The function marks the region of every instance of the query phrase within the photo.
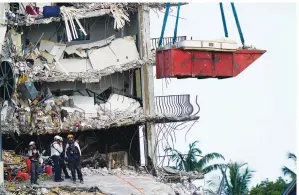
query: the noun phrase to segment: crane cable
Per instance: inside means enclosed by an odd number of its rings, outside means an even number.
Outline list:
[[[180,11],[181,3],[178,3],[177,13],[176,17],[176,21],[175,26],[173,40],[173,45],[176,41],[177,37],[177,30],[178,26],[179,16]]]
[[[220,8],[222,20],[224,31],[225,37],[228,37],[228,33],[226,21],[224,11],[222,2],[218,3],[220,4]]]
[[[159,40],[158,47],[161,47],[162,43],[163,43],[163,39],[165,30],[168,17],[171,4],[169,3],[166,4],[166,9],[163,21],[162,29],[161,34]],[[177,38],[177,31],[178,27],[179,15],[180,11],[181,3],[178,3],[177,8],[176,22],[175,25],[173,38],[172,43],[174,44],[176,42]]]
[[[234,3],[232,1],[231,5],[234,17],[238,31],[242,45],[245,47],[245,40],[242,31],[241,26],[239,21],[238,16]],[[162,29],[158,45],[158,47],[161,47],[163,40],[164,35],[167,21],[171,4],[169,3],[166,4],[166,9],[163,21]],[[224,10],[222,2],[220,2],[220,8],[222,20],[224,31],[225,37],[228,37],[228,31],[225,16]],[[177,13],[175,26],[173,40],[173,45],[176,41],[177,37],[177,32],[179,16],[180,11],[181,3],[178,3]]]
[[[161,33],[158,45],[159,48],[162,44],[163,39],[166,25],[169,13],[170,5],[170,3],[167,3],[166,6],[166,10],[164,16],[163,24]]]
[[[245,41],[244,38],[240,24],[236,10],[236,9],[233,2],[232,1],[231,5],[233,13],[235,20],[238,30],[241,42],[244,48],[245,45]]]
[[[245,46],[245,41],[242,31],[241,26],[239,21],[238,16],[234,3],[231,3],[231,5],[232,9],[236,24],[240,38],[241,42],[243,46],[244,48]],[[228,33],[226,21],[223,7],[223,5],[220,1],[219,6],[220,4],[220,8],[222,20],[224,31],[225,37],[228,37]]]

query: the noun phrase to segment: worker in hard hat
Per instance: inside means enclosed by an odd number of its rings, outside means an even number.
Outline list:
[[[53,161],[54,165],[54,172],[55,176],[54,178],[55,182],[61,182],[64,180],[61,177],[61,173],[60,160],[60,156],[63,151],[62,144],[62,140],[63,140],[60,136],[56,135],[54,138],[54,142],[51,145],[51,157]]]
[[[34,141],[31,141],[29,144],[29,149],[28,154],[31,164],[31,184],[37,184],[38,186],[37,179],[38,181],[39,171],[39,157],[40,155],[36,147],[36,145]]]
[[[81,152],[79,144],[74,139],[73,135],[69,134],[68,137],[68,143],[67,143],[65,151],[66,153],[65,155],[68,161],[71,171],[73,182],[74,183],[76,183],[76,176],[75,172],[77,172],[78,178],[83,185],[83,176],[81,170],[81,166],[80,162]]]
[[[63,151],[60,156],[60,161],[59,161],[61,169],[64,173],[65,177],[65,179],[69,179],[71,178],[67,170],[67,168],[65,160],[66,160],[65,157],[65,148],[66,144],[64,144],[62,136],[61,138]]]
[[[68,149],[66,148],[70,145],[68,144],[69,140],[74,140],[75,145],[79,148],[79,152],[81,157],[81,152],[79,144],[79,141],[77,140],[75,140],[74,139],[74,136],[72,134],[68,134],[67,139],[68,141],[65,149],[66,150]],[[65,158],[66,156],[66,152],[65,153]]]

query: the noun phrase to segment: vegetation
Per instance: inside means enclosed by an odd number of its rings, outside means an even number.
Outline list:
[[[225,186],[224,184],[223,191],[224,191],[226,195],[244,195],[248,193],[249,191],[249,184],[252,178],[253,174],[254,171],[250,170],[247,166],[247,163],[241,164],[240,164],[236,162],[232,163],[228,163],[226,170],[221,169],[224,177]]]
[[[251,189],[249,195],[281,195],[286,188],[288,187],[288,183],[283,179],[280,176],[275,182],[266,180],[261,182],[261,183],[256,185],[256,186]]]
[[[293,180],[296,179],[296,173],[287,167],[285,165],[282,169],[282,171],[285,177],[286,176],[290,176]],[[288,159],[292,159],[296,165],[296,162],[297,158],[295,154],[291,153],[289,153],[287,154],[288,158]]]
[[[187,154],[184,154],[177,150],[173,148],[166,148],[165,151],[166,153],[170,152],[171,154],[171,159],[174,163],[175,161],[175,166],[171,167],[182,171],[197,171],[202,172],[205,174],[217,169],[222,168],[226,165],[222,164],[218,164],[208,165],[210,161],[214,160],[215,159],[221,159],[225,160],[223,156],[221,154],[217,153],[210,153],[203,156],[202,157],[202,152],[199,148],[195,147],[198,142],[199,141],[192,142],[194,143],[189,144],[189,150]]]
[[[210,153],[206,155],[202,155],[202,151],[195,145],[199,142],[197,140],[189,145],[189,149],[187,154],[183,154],[183,153],[173,148],[166,148],[164,153],[170,153],[171,159],[176,164],[172,168],[183,171],[198,171],[206,174],[216,170],[222,171],[223,181],[217,184],[212,180],[207,182],[209,188],[203,190],[209,194],[217,194],[219,188],[221,194],[230,195],[281,195],[288,186],[288,182],[280,177],[274,182],[266,180],[258,184],[249,191],[249,185],[251,181],[254,171],[248,168],[247,163],[240,164],[242,163],[233,162],[226,164],[209,164],[212,160],[216,159],[220,159],[225,160],[221,154],[217,153]],[[289,176],[293,179],[297,178],[296,177],[296,173],[287,167],[285,165],[282,169],[282,171],[285,176]],[[292,159],[296,163],[297,158],[295,154],[292,153],[288,153],[288,159]]]

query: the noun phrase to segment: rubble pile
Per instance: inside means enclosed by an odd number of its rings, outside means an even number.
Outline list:
[[[86,188],[80,188],[65,186],[50,188],[38,187],[34,187],[30,185],[23,183],[20,184],[5,182],[5,188],[6,190],[5,195],[58,195],[56,194],[63,195],[68,195],[71,193],[75,195],[105,195],[100,189],[96,187]]]
[[[21,37],[21,33],[16,32],[14,29],[10,29],[6,36],[5,43],[2,50],[2,54],[6,59],[10,59],[15,70],[15,74],[20,75],[26,74],[29,79],[36,81],[52,82],[71,81],[81,81],[84,83],[98,83],[102,77],[117,72],[122,72],[134,68],[142,67],[140,66],[145,62],[139,59],[139,55],[136,46],[134,38],[129,36],[124,38],[116,39],[114,35],[103,40],[97,41],[91,43],[68,46],[65,44],[58,43],[45,40],[41,40],[37,43],[33,43],[29,42],[25,47],[24,51],[19,51],[15,48],[22,48]],[[71,57],[66,57],[65,55],[73,56]],[[152,63],[150,59],[147,63]]]
[[[196,195],[200,195],[199,189],[191,182],[188,182],[197,179],[203,179],[203,174],[195,171],[193,172],[187,172],[179,171],[172,169],[168,167],[161,167],[163,168],[158,168],[158,177],[154,177],[158,182],[165,183],[171,187],[175,192],[176,193],[182,195],[189,195],[191,194]],[[142,177],[146,176],[149,177],[153,177],[148,172],[145,167],[139,167],[138,172],[133,168],[135,167],[120,168],[112,169],[107,169],[106,167],[102,168],[94,169],[95,168],[85,167],[81,169],[84,176],[93,176],[98,175],[105,176],[110,175],[125,176]]]
[[[146,175],[150,176],[145,171],[139,172],[137,172],[133,169],[124,168],[108,169],[106,167],[102,168],[95,169],[93,168],[84,167],[83,169],[82,167],[82,174],[86,176],[100,175],[105,176],[110,175],[127,176],[142,176]]]
[[[91,129],[101,129],[124,124],[134,124],[141,120],[146,120],[140,104],[133,99],[118,95],[112,94],[108,102],[94,105],[94,97],[87,99],[92,101],[87,104],[67,103],[74,98],[66,96],[54,97],[49,88],[36,89],[36,85],[32,83],[42,81],[46,82],[77,81],[92,83],[98,83],[102,76],[106,76],[115,72],[121,72],[136,67],[140,67],[143,63],[139,58],[139,56],[134,38],[129,36],[116,40],[114,35],[106,39],[86,44],[73,45],[69,46],[59,43],[42,40],[42,35],[37,43],[32,43],[28,41],[24,49],[18,50],[23,47],[21,40],[21,33],[10,28],[5,38],[2,54],[8,58],[17,77],[16,89],[11,102],[6,102],[6,106],[2,112],[2,127],[4,133],[32,134],[33,133],[44,134],[51,133],[81,131]],[[129,103],[125,104],[123,99]],[[88,106],[89,110],[84,109]],[[120,104],[122,109],[118,108]]]
[[[186,182],[182,182],[184,183],[168,183],[169,186],[174,190],[176,194],[183,195],[202,195],[195,185],[191,184],[193,183]]]
[[[53,97],[32,106],[20,105],[21,108],[16,110],[15,115],[17,115],[19,119],[18,123],[9,123],[9,115],[6,115],[6,121],[7,126],[3,126],[3,132],[6,133],[12,132],[12,128],[17,130],[13,131],[20,134],[30,134],[34,133],[43,134],[50,134],[64,132],[68,132],[83,131],[93,129],[103,129],[115,125],[131,122],[132,124],[143,118],[144,118],[143,111],[139,103],[135,100],[119,95],[111,95],[111,101],[119,99],[119,105],[122,101],[122,97],[132,101],[125,105],[122,109],[114,104],[115,108],[110,106],[111,102],[94,105],[92,97],[78,96],[67,96]],[[81,101],[76,101],[81,99]]]
[[[15,152],[11,151],[7,151],[3,150],[2,153],[2,158],[4,162],[4,164],[15,164],[22,163],[24,161],[24,157],[19,155],[16,155]]]
[[[130,9],[130,5],[125,3],[121,4],[122,3],[69,3],[66,5],[60,6],[56,6],[49,3],[48,5],[41,7],[36,7],[30,3],[29,7],[32,11],[25,10],[28,12],[24,15],[20,14],[16,14],[9,10],[7,10],[5,14],[10,23],[14,24],[23,25],[29,26],[35,24],[47,24],[56,21],[56,22],[61,20],[61,17],[66,23],[66,28],[69,24],[68,23],[69,17],[74,17],[74,18],[80,27],[80,23],[78,20],[84,18],[88,18],[100,16],[110,14],[114,17],[115,21],[115,29],[122,29],[126,22],[130,22],[127,11]],[[45,9],[45,7],[52,7],[60,10],[55,14],[48,15],[43,12],[39,12],[39,9]],[[72,24],[71,20],[69,23]]]
[[[120,29],[124,26],[125,22],[130,22],[128,15],[130,13],[136,13],[138,6],[142,3],[112,3],[108,2],[104,3],[97,2],[89,3],[85,3],[81,2],[79,3],[68,3],[61,6],[58,5],[60,12],[53,15],[44,14],[42,11],[46,6],[57,6],[53,3],[48,3],[48,5],[44,6],[43,5],[35,7],[32,3],[26,6],[26,12],[19,14],[15,13],[10,10],[6,10],[5,15],[11,24],[16,25],[24,25],[28,26],[36,24],[48,24],[48,23],[61,21],[61,17],[63,20],[67,20],[67,18],[63,18],[63,14],[61,10],[67,11],[71,15],[75,15],[77,19],[88,18],[100,16],[110,14],[115,20],[115,29]],[[165,8],[166,3],[146,3],[149,7],[154,8],[161,9]]]

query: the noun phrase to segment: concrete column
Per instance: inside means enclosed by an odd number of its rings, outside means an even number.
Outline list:
[[[151,43],[150,40],[150,10],[148,6],[142,3],[138,8],[138,17],[139,27],[138,32],[139,52],[142,60],[147,60],[149,57]],[[141,70],[142,92],[143,105],[144,113],[148,116],[155,116],[154,93],[154,83],[153,66],[149,64],[143,64]],[[156,155],[155,153],[156,143],[155,124],[151,123],[146,123],[147,141],[147,155],[151,157],[154,164],[156,167]],[[147,159],[146,157],[145,155],[145,159]]]

